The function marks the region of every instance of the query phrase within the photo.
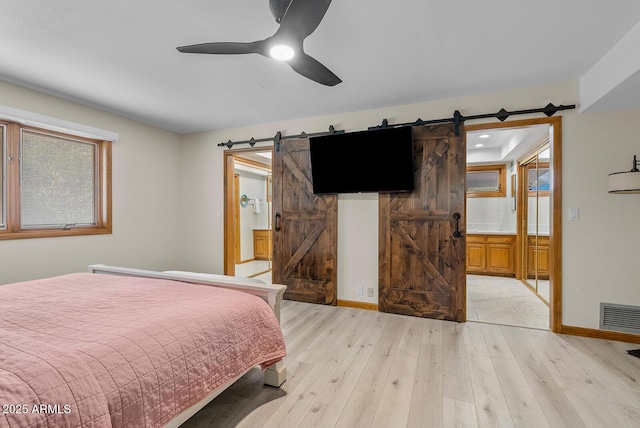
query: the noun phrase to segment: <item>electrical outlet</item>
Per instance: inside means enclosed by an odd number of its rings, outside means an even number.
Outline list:
[[[367,289],[368,291],[368,297],[373,297],[373,290],[374,292],[373,288],[369,288]]]
[[[361,285],[357,285],[357,295],[359,296],[363,296],[363,286]]]

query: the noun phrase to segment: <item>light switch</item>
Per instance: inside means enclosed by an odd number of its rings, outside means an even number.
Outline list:
[[[577,208],[569,208],[569,220],[571,221],[575,221],[579,220],[579,209]]]

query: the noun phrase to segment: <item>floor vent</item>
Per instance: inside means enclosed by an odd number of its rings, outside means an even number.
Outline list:
[[[640,334],[640,306],[634,306],[606,303],[600,303],[600,328],[610,330],[638,334]]]

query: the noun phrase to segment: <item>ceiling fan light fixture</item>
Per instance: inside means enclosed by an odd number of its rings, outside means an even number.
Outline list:
[[[315,31],[322,20],[332,0],[269,0],[270,9],[280,25],[272,36],[251,42],[209,42],[177,47],[178,51],[184,53],[219,55],[259,54],[265,57],[285,62],[298,74],[317,83],[327,86],[335,86],[343,81],[324,65],[304,51],[304,40]]]
[[[271,57],[277,60],[283,61],[287,61],[293,58],[296,52],[290,47],[286,45],[276,45],[271,48],[269,52]]]

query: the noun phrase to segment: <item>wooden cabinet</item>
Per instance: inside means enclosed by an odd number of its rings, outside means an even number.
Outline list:
[[[549,279],[549,236],[528,236],[528,261],[527,274],[528,278],[535,278],[537,267],[538,277],[540,279]]]
[[[271,230],[253,230],[254,254],[254,258],[258,260],[267,260],[271,258],[272,252]]]
[[[466,256],[467,272],[472,273],[483,273],[486,269],[486,258],[485,241],[484,236],[470,235],[467,236],[466,251]]]
[[[468,273],[479,274],[507,276],[515,276],[515,269],[516,239],[515,235],[485,235],[476,234],[472,235],[467,235],[467,245],[466,252]]]
[[[486,239],[486,244],[487,270],[492,273],[497,273],[515,275],[515,248],[516,243],[515,236],[494,236],[488,235]]]
[[[508,276],[515,276],[516,235],[471,234],[467,235],[466,258],[467,273],[476,274]],[[528,236],[527,241],[527,278],[535,278],[536,267],[539,279],[549,279],[550,253],[548,236]]]

